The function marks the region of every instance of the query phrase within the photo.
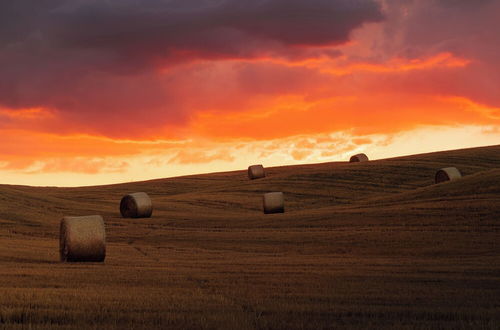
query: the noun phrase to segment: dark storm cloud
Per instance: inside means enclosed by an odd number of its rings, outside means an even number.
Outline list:
[[[250,56],[269,52],[259,46],[272,44],[287,45],[314,45],[337,44],[347,41],[350,31],[365,22],[382,20],[379,7],[374,1],[344,0],[229,0],[207,1],[115,1],[104,2],[87,1],[71,2],[52,13],[53,20],[59,23],[62,28],[58,28],[58,37],[69,46],[88,48],[123,50],[139,53],[159,52],[163,56],[179,50],[219,56]]]
[[[58,7],[64,1],[60,0],[41,0],[37,1],[31,0],[15,0],[11,1],[4,1],[0,2],[0,46],[4,47],[7,44],[15,42],[22,42],[30,34],[36,33],[45,27],[47,23],[47,14],[53,9]]]
[[[409,0],[404,2],[386,1],[386,19],[384,23],[385,37],[379,44],[378,50],[384,59],[396,56],[411,58],[419,58],[431,56],[439,53],[448,52],[471,61],[467,68],[452,73],[435,71],[404,77],[404,85],[417,86],[424,92],[465,97],[489,106],[500,107],[500,95],[497,91],[500,84],[500,65],[497,58],[500,53],[500,20],[498,19],[500,11],[500,1],[494,0],[480,0],[476,1],[456,0]],[[401,86],[401,82],[394,80],[393,84]]]
[[[198,59],[252,58],[262,56],[307,56],[321,51],[316,46],[340,44],[348,40],[350,31],[366,22],[382,20],[379,5],[373,0],[180,0],[16,0],[0,2],[0,104],[9,108],[46,107],[69,114],[75,120],[93,120],[104,115],[136,121],[137,117],[148,118],[152,124],[157,124],[160,117],[175,121],[182,120],[184,115],[176,97],[165,90],[168,83],[156,73],[157,67],[174,66],[182,62]],[[148,112],[145,116],[138,112]]]

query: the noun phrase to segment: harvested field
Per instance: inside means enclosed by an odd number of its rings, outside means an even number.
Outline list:
[[[337,328],[391,328],[398,329],[465,328],[498,329],[500,322],[500,146],[434,153],[352,164],[345,162],[266,168],[266,178],[250,181],[245,170],[105,186],[74,188],[53,188],[0,185],[0,325],[10,328],[164,328],[314,329]],[[106,259],[104,263],[59,263],[59,221],[64,216],[79,216],[100,213],[106,221]],[[152,198],[155,209],[152,218],[124,220],[118,211],[121,197],[131,191],[144,191]],[[286,197],[286,214],[262,214],[262,193],[282,190]],[[434,175],[439,168],[456,166],[464,176],[460,180],[434,185]]]

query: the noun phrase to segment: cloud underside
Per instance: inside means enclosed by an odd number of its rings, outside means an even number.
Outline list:
[[[171,152],[170,162],[177,164],[202,164],[218,160],[230,162],[235,158],[216,148],[207,153],[192,145],[190,151],[178,149],[177,143],[190,140],[224,144],[233,141],[262,141],[349,131],[351,139],[343,143],[354,148],[373,134],[390,135],[428,125],[448,127],[467,125],[498,127],[500,119],[500,67],[497,56],[500,51],[497,14],[500,10],[499,1],[429,1],[269,0],[246,1],[234,0],[150,0],[146,1],[20,0],[1,2],[0,7],[0,126],[3,140],[0,151],[4,157],[2,168],[43,172],[72,171],[91,173],[103,167],[108,172],[126,172],[129,164],[115,160],[102,162],[104,157],[126,157],[164,150]],[[289,154],[296,160],[310,159],[311,148],[293,148]],[[78,159],[73,162],[58,161],[62,157]],[[51,160],[41,164],[38,159]]]

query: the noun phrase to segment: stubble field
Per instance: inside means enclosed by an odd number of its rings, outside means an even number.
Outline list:
[[[210,174],[115,185],[75,188],[52,188],[0,185],[0,326],[8,328],[199,328],[258,329],[391,328],[398,329],[461,328],[496,329],[500,328],[500,146],[428,154],[353,164],[343,162],[269,168],[266,178],[249,181],[245,171]],[[108,244],[105,263],[59,263],[59,222],[62,216],[101,214],[105,219]],[[118,210],[121,196],[134,191],[146,191],[153,200],[154,211],[151,219],[122,219]],[[263,215],[262,210],[262,193],[284,191],[286,213]],[[433,179],[437,168],[457,166],[464,176],[461,180],[435,185]]]

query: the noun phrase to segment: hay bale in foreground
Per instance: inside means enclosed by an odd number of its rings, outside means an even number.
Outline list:
[[[250,180],[261,178],[265,177],[265,171],[263,165],[253,165],[248,167],[248,176]]]
[[[461,178],[462,176],[461,172],[456,168],[454,167],[449,167],[447,168],[443,168],[437,171],[435,175],[435,184],[440,183],[442,182],[455,180]]]
[[[69,217],[63,217],[60,223],[60,260],[64,262],[103,262],[106,255],[106,239],[104,221],[101,215],[93,215],[91,216]]]
[[[365,162],[369,161],[368,157],[364,153],[360,153],[360,154],[355,155],[350,158],[349,162]]]
[[[120,204],[120,212],[123,218],[147,218],[151,217],[153,209],[152,206],[152,202],[150,198],[146,193],[142,192],[137,192],[126,195],[122,198]]]
[[[265,214],[278,213],[284,213],[284,196],[282,192],[271,192],[269,193],[265,193],[263,196],[263,209]]]

